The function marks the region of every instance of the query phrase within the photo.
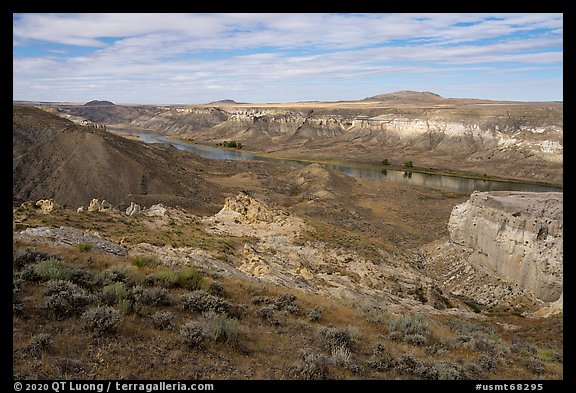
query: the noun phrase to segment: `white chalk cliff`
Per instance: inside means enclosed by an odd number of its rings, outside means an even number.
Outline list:
[[[493,269],[495,273],[529,291],[537,298],[547,302],[556,302],[562,294],[563,258],[563,193],[507,192],[474,192],[468,201],[455,207],[452,212],[449,223],[450,242],[474,250],[468,259],[471,264]]]

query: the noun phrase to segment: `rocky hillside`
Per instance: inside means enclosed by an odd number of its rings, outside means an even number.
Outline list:
[[[399,92],[370,97],[363,101],[330,103],[315,102],[286,104],[255,104],[214,103],[203,105],[175,106],[115,106],[105,107],[63,106],[60,111],[120,129],[144,129],[164,134],[178,135],[204,142],[241,141],[246,148],[292,156],[324,158],[379,162],[385,157],[400,164],[411,159],[418,166],[467,171],[529,180],[540,180],[562,185],[563,141],[563,103],[502,102],[467,99],[447,99],[430,92]]]
[[[166,145],[147,145],[114,135],[99,128],[80,126],[60,117],[37,108],[14,105],[13,110],[13,196],[15,203],[48,198],[52,198],[59,204],[73,208],[86,205],[95,197],[105,200],[115,205],[128,203],[132,200],[142,203],[162,201],[204,211],[218,210],[215,202],[220,192],[219,187],[208,182],[198,175],[205,165],[203,159],[179,151]]]
[[[525,300],[515,302],[520,307],[532,304],[549,307],[548,312],[562,312],[563,286],[563,193],[505,192],[474,192],[467,202],[453,208],[448,227],[450,234],[449,241],[437,247],[432,246],[426,262],[427,268],[450,292],[471,297],[479,304],[486,306],[502,306],[525,295]]]

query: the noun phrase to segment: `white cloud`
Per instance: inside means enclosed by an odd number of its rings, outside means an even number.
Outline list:
[[[399,76],[443,75],[460,70],[480,76],[506,67],[519,68],[562,64],[562,14],[344,14],[24,14],[14,18],[13,36],[14,97],[32,96],[35,90],[45,94],[51,90],[55,100],[67,100],[66,94],[93,89],[96,95],[115,94],[133,102],[145,96],[155,103],[155,97],[141,93],[147,91],[169,99],[205,102],[204,97],[220,90],[224,96],[229,92],[254,96],[259,88],[261,97],[281,97],[291,82],[295,91],[304,91],[302,81],[329,90],[331,80],[334,91],[346,91],[345,87],[335,86],[337,81],[357,81],[358,86],[367,84],[362,78],[383,78],[393,75]],[[34,42],[44,43],[47,54],[21,56],[18,50]],[[67,47],[51,48],[52,44],[94,47],[81,56],[66,55]],[[121,91],[114,86],[132,87]]]

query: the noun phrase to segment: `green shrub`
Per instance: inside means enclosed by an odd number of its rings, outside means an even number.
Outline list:
[[[177,285],[182,288],[190,290],[195,290],[200,289],[201,284],[204,276],[203,273],[192,268],[188,268],[179,272],[177,276]]]
[[[125,286],[124,282],[115,282],[115,283],[107,285],[102,289],[102,297],[105,303],[109,305],[113,305],[117,303],[121,300],[128,298],[128,293]]]
[[[116,302],[116,307],[121,313],[125,315],[131,312],[133,308],[133,304],[131,300],[129,299],[123,298],[125,299],[119,299],[117,303]]]
[[[240,142],[234,141],[225,141],[221,144],[225,147],[232,148],[236,148],[240,149],[242,148],[242,144]]]
[[[388,159],[384,159],[382,162],[383,165],[389,165],[389,160]]]
[[[85,306],[92,302],[92,297],[83,289],[68,281],[60,280],[51,280],[47,282],[48,288],[47,295],[45,299],[45,304],[48,310],[54,314],[57,318],[61,319],[68,316],[80,314]]]
[[[69,280],[73,274],[73,270],[69,267],[65,265],[58,259],[54,257],[51,257],[38,263],[32,268],[34,272],[40,279],[45,281],[50,280]]]
[[[82,252],[88,252],[92,250],[93,246],[92,244],[86,243],[80,243],[76,244],[76,246],[77,249]]]
[[[237,327],[237,320],[229,318],[224,314],[219,314],[212,312],[208,312],[203,314],[200,321],[204,326],[204,330],[208,337],[212,338],[215,341],[223,341],[229,343],[236,343],[239,335]]]
[[[127,282],[136,280],[136,278],[132,271],[131,271],[125,266],[114,265],[107,268],[107,269],[100,273],[100,277],[102,281],[104,281],[103,285],[113,284],[111,283],[120,282],[127,283]]]
[[[405,163],[404,161],[404,166],[408,168],[413,168],[413,162],[411,161],[406,161]]]
[[[539,355],[543,360],[547,361],[558,362],[563,363],[563,351],[559,351],[554,349],[542,349],[539,351]]]
[[[431,324],[430,320],[426,318],[423,314],[416,314],[414,315],[408,315],[402,316],[398,319],[392,318],[389,320],[387,325],[389,333],[397,332],[405,336],[412,335],[420,335],[424,336],[428,335],[431,329]]]
[[[123,319],[119,311],[111,307],[98,307],[89,310],[82,314],[81,320],[85,328],[98,334],[112,333],[117,330]]]
[[[167,268],[161,268],[154,271],[153,278],[162,286],[168,288],[173,288],[177,286],[178,280],[178,274],[172,270]]]
[[[131,264],[139,268],[143,268],[143,267],[152,265],[156,263],[157,263],[157,257],[154,255],[136,255],[131,258]]]

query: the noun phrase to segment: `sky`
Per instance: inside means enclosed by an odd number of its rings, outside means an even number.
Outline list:
[[[96,99],[122,103],[157,104],[199,104],[224,99],[255,103],[277,102],[358,100],[369,96],[403,90],[430,91],[445,97],[525,101],[563,101],[563,15],[536,13],[514,14],[397,14],[321,14],[317,13],[273,14],[128,14],[27,14],[13,14],[13,100],[83,102]]]

